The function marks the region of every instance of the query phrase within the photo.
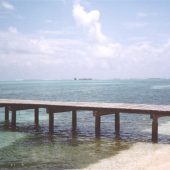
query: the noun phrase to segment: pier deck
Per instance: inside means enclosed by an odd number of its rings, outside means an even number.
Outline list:
[[[49,115],[49,133],[53,133],[54,131],[54,113],[64,112],[68,112],[71,111],[72,113],[72,129],[76,131],[77,125],[77,111],[85,110],[89,111],[93,111],[92,112],[95,117],[95,132],[96,136],[100,136],[100,124],[101,116],[107,115],[110,114],[115,114],[115,133],[116,135],[120,135],[120,113],[128,113],[143,114],[150,115],[152,120],[152,140],[153,142],[157,142],[158,138],[158,118],[164,116],[170,116],[170,105],[154,105],[138,104],[116,103],[106,103],[84,102],[60,102],[50,101],[28,100],[6,99],[0,99],[0,107],[5,107],[5,126],[7,127],[11,126],[11,128],[15,128],[16,126],[16,119],[17,111],[20,110],[34,109],[34,119],[35,127],[39,127],[39,108],[45,108],[47,112]],[[12,113],[11,122],[9,122],[9,110]]]

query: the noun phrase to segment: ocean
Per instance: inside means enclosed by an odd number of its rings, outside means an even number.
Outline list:
[[[71,129],[71,113],[55,113],[55,124],[54,135],[50,136],[48,133],[48,115],[44,109],[40,109],[40,128],[37,130],[34,129],[34,117],[33,110],[21,111],[17,111],[17,127],[15,131],[4,128],[4,108],[0,108],[0,169],[4,170],[9,169],[39,169],[44,170],[48,169],[52,170],[61,169],[79,169],[86,168],[110,157],[117,162],[125,161],[129,159],[129,154],[133,155],[137,154],[144,157],[149,149],[151,154],[157,148],[162,148],[162,152],[166,152],[166,147],[169,147],[170,141],[170,117],[164,117],[159,119],[159,140],[158,144],[152,144],[151,139],[151,120],[149,115],[127,114],[120,114],[121,118],[120,138],[115,138],[114,123],[114,115],[107,115],[102,117],[101,122],[101,137],[96,139],[94,129],[94,118],[92,112],[88,111],[78,111],[78,123],[77,132],[73,136]],[[153,79],[137,80],[69,80],[17,81],[0,81],[0,99],[25,99],[59,101],[103,102],[126,103],[159,104],[170,104],[170,80],[158,79]],[[123,164],[121,168],[114,164],[114,169],[128,169],[129,164]],[[133,156],[131,162],[135,169],[143,169],[133,163]],[[122,151],[124,155],[121,157]]]

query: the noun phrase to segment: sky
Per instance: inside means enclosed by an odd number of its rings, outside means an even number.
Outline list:
[[[135,78],[139,79],[152,78],[170,78],[170,1],[168,0],[35,0],[0,0],[0,80],[44,79],[48,80],[53,79],[73,79],[74,77],[81,78],[106,79],[131,79]]]

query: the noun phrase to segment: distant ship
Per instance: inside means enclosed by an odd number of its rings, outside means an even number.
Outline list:
[[[92,80],[92,78],[81,78],[78,80]]]
[[[92,78],[77,78],[79,79],[75,78],[73,79],[76,80],[92,80]]]

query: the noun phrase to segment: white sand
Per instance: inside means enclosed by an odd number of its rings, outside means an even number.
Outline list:
[[[170,168],[170,145],[162,144],[153,144],[141,143],[137,143],[132,146],[129,150],[122,151],[118,154],[110,158],[106,159],[104,159],[95,164],[90,165],[87,167],[83,169],[85,170],[169,170]]]
[[[170,170],[170,144],[162,144],[142,143],[137,143],[127,150],[122,151],[118,154],[112,157],[106,159],[100,160],[100,161],[85,168],[83,169],[86,170]],[[166,123],[159,126],[159,134],[163,134],[170,135],[170,121]],[[148,129],[144,131],[152,132],[150,131],[152,130]]]

